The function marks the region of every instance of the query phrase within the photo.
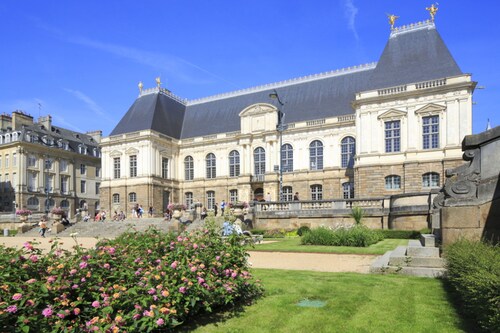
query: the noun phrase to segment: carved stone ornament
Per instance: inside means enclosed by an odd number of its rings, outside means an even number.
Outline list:
[[[446,170],[446,180],[443,188],[433,201],[434,208],[439,208],[445,206],[453,205],[461,201],[477,199],[477,190],[480,180],[480,148],[475,148],[477,149],[466,150],[463,155],[463,159],[468,162],[456,168]]]

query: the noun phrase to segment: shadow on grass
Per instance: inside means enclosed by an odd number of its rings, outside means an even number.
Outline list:
[[[487,331],[482,330],[475,321],[465,309],[458,293],[454,289],[450,282],[445,278],[441,278],[440,280],[445,291],[447,299],[454,308],[459,315],[460,321],[460,329],[468,333],[487,333]]]

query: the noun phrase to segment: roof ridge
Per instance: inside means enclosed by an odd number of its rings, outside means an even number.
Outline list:
[[[404,25],[400,27],[396,27],[392,30],[389,38],[392,38],[404,33],[406,33],[419,30],[428,29],[436,29],[434,21],[428,20],[425,21],[420,21],[416,23],[412,23],[407,25]]]
[[[368,63],[359,65],[330,71],[286,80],[243,89],[214,95],[191,100],[187,100],[186,105],[189,106],[226,98],[234,97],[254,92],[257,92],[290,85],[321,79],[354,73],[375,68],[377,63],[375,62]]]
[[[147,95],[158,93],[156,94],[162,94],[169,97],[178,102],[185,105],[187,104],[187,99],[181,97],[174,94],[169,90],[165,88],[157,87],[153,87],[155,88],[150,88],[141,90],[139,96],[140,97]]]

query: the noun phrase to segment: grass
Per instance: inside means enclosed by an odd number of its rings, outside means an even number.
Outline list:
[[[330,246],[308,245],[302,245],[300,242],[300,237],[285,237],[287,238],[265,239],[266,240],[276,241],[272,243],[258,244],[250,251],[265,251],[288,252],[299,252],[322,253],[356,254],[368,254],[379,255],[383,254],[387,251],[392,250],[398,246],[408,244],[408,239],[385,239],[377,243],[367,247]]]
[[[196,322],[180,329],[184,332],[237,332],[254,333],[277,332],[410,332],[429,332],[440,333],[467,332],[464,324],[449,301],[441,280],[394,275],[373,275],[349,273],[330,273],[259,269],[253,269],[253,274],[261,280],[266,290],[265,296],[252,305],[234,311],[211,317],[202,317]],[[327,306],[320,308],[299,307],[295,304],[304,299],[325,301]]]

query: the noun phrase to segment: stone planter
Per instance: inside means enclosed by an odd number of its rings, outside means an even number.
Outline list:
[[[53,212],[52,217],[56,222],[57,222],[61,221],[62,217],[62,214],[54,214]]]
[[[182,216],[182,211],[180,209],[176,209],[174,208],[172,216],[173,218],[178,219]]]
[[[19,218],[20,222],[26,223],[28,220],[29,216],[27,215],[19,215]]]

